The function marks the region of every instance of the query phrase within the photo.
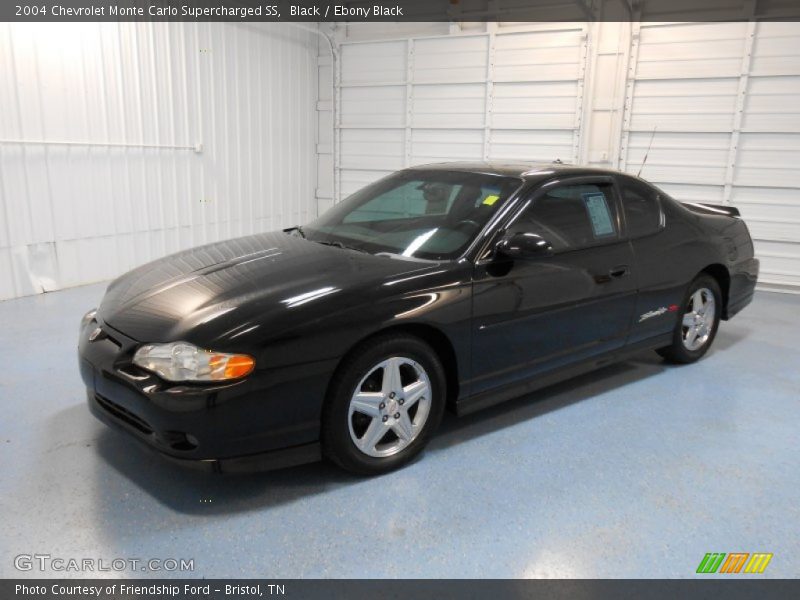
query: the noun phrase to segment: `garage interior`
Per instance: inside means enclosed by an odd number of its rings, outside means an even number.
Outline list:
[[[344,24],[174,23],[0,23],[0,345],[2,396],[0,506],[5,517],[0,576],[25,577],[12,563],[20,552],[66,556],[194,559],[195,570],[170,577],[691,577],[707,551],[773,552],[766,578],[800,575],[797,491],[800,487],[797,336],[800,332],[800,23],[776,21],[677,22],[640,15],[636,21],[474,22],[466,12],[461,23]],[[586,164],[638,173],[682,201],[728,204],[739,208],[754,238],[761,269],[756,300],[735,319],[722,325],[711,353],[695,365],[676,368],[651,353],[461,419],[449,415],[423,457],[398,472],[371,479],[354,478],[325,463],[262,474],[223,477],[184,471],[93,420],[75,362],[80,316],[97,305],[109,280],[152,259],[204,243],[302,224],[356,190],[404,166],[455,160],[516,160]]]

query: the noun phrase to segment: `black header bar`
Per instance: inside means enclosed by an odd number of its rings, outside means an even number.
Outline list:
[[[321,600],[375,600],[384,598],[421,600],[533,598],[562,599],[589,598],[593,600],[646,598],[650,600],[687,600],[717,598],[729,600],[800,598],[800,580],[754,580],[741,575],[732,577],[685,580],[370,580],[291,580],[269,579],[256,580],[184,579],[161,580],[101,579],[30,579],[0,580],[0,596],[5,600],[247,600],[258,598]]]
[[[34,0],[3,0],[0,4],[0,20],[36,22],[126,21],[331,22],[429,22],[488,21],[511,22],[586,21],[691,21],[800,20],[800,3],[795,0],[731,0],[723,2],[706,2],[694,0],[353,0]]]

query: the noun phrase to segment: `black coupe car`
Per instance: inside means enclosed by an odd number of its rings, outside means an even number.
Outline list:
[[[646,181],[623,173],[555,164],[532,165],[451,163],[405,169],[369,185],[302,227],[211,244],[163,258],[127,273],[111,283],[99,308],[84,317],[79,338],[80,368],[93,414],[175,459],[219,471],[247,470],[292,465],[327,457],[349,470],[364,474],[382,473],[408,462],[426,446],[447,408],[462,415],[651,348],[673,363],[697,361],[712,345],[720,319],[729,319],[751,301],[759,270],[750,236],[735,207],[678,202]]]

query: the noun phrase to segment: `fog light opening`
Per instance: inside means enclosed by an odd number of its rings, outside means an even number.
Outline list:
[[[179,451],[190,451],[194,450],[199,446],[199,442],[196,437],[190,434],[182,432],[168,432],[166,436],[167,437],[170,448]]]

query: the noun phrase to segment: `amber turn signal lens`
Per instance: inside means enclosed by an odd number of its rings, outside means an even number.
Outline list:
[[[227,360],[224,372],[224,379],[231,379],[243,377],[247,375],[253,371],[255,364],[254,360],[252,357],[245,355],[231,355]]]

